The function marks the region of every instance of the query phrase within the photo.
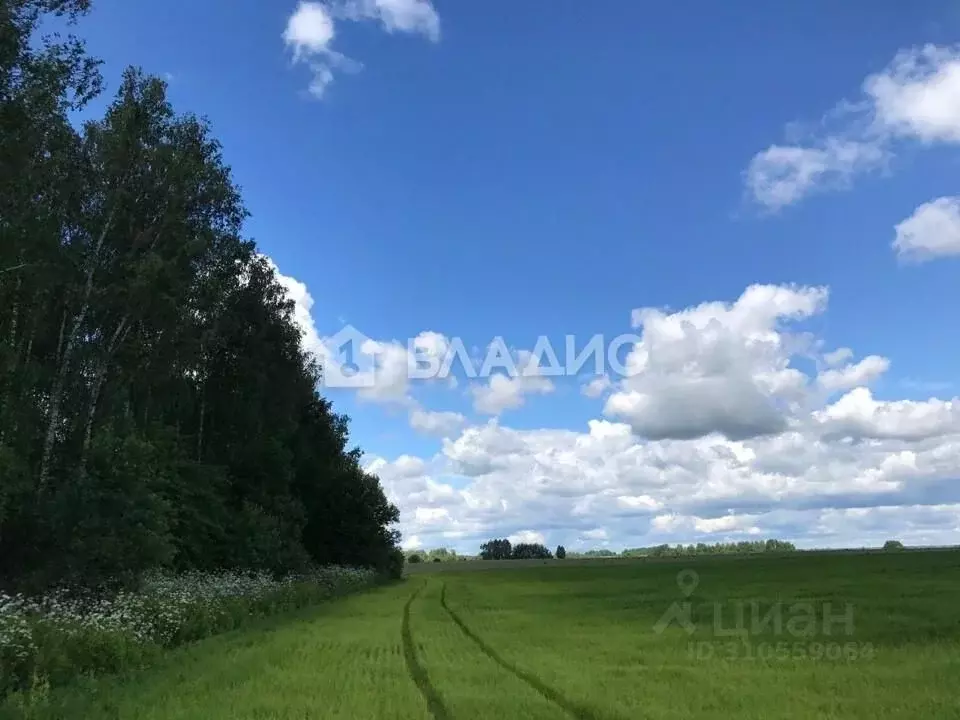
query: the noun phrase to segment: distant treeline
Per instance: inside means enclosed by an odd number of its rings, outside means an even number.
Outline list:
[[[455,550],[445,548],[407,551],[408,562],[440,562],[486,560],[569,558],[573,559],[631,557],[686,557],[700,555],[722,555],[793,552],[797,549],[792,543],[776,539],[712,544],[705,543],[669,545],[665,544],[647,547],[626,549],[620,552],[607,549],[594,549],[582,552],[568,551],[561,545],[553,552],[540,543],[521,543],[514,545],[507,539],[490,539],[481,546],[480,553],[475,556],[457,554]]]
[[[767,540],[747,541],[724,543],[701,543],[684,545],[680,544],[673,546],[666,544],[651,547],[627,549],[619,554],[623,557],[683,557],[703,555],[747,554],[766,553],[779,553],[796,551],[796,547],[790,542],[772,539]]]
[[[451,549],[414,550],[406,552],[407,562],[460,562],[487,559],[566,558],[577,559],[601,558],[687,557],[701,555],[732,555],[799,552],[792,542],[772,539],[731,543],[706,543],[670,545],[666,544],[640,548],[631,548],[618,552],[607,549],[593,549],[581,552],[567,551],[561,544],[553,554],[542,544],[525,544],[511,545],[509,540],[495,539],[483,544],[479,555],[462,555]],[[837,553],[894,551],[905,550],[903,543],[897,540],[889,540],[880,548],[819,549],[805,552]],[[960,549],[960,547],[931,546],[910,548],[915,550],[932,549]]]
[[[470,556],[460,555],[454,550],[443,548],[427,550],[418,549],[405,552],[406,561],[412,563],[435,562],[450,562],[465,561],[475,559]]]

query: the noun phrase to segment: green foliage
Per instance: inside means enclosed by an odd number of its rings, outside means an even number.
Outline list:
[[[296,610],[373,585],[378,575],[370,570],[331,567],[311,570],[307,574],[274,581],[264,574],[222,573],[214,575],[149,576],[138,590],[95,596],[56,592],[32,601],[0,594],[0,697],[11,692],[30,692],[36,685],[51,686],[65,685],[79,677],[139,669],[155,659],[161,649],[170,648],[248,624],[253,619]]]
[[[566,559],[566,551],[564,545],[558,545],[558,546],[555,552],[555,557],[558,559]]]
[[[543,544],[537,543],[519,543],[513,546],[511,556],[512,559],[549,559],[553,557],[549,550]]]
[[[512,558],[512,545],[509,539],[493,539],[481,545],[480,557],[484,560],[503,560]]]
[[[608,549],[594,549],[583,552],[574,554],[575,557],[594,558],[600,558],[615,557],[616,553]]]
[[[790,542],[773,539],[710,544],[704,543],[671,546],[667,544],[645,548],[637,548],[624,550],[620,555],[624,557],[685,557],[705,555],[725,555],[771,553],[787,553],[796,551],[795,546]],[[615,555],[611,552],[609,556]]]
[[[100,91],[99,65],[73,36],[44,40],[36,35],[50,12],[76,19],[87,10],[87,0],[17,0],[0,5],[0,320],[0,587],[38,591],[57,584],[132,587],[148,569],[205,570],[246,567],[279,575],[328,564],[370,567],[393,577],[402,572],[396,509],[387,499],[378,479],[362,470],[359,450],[350,447],[348,424],[317,391],[320,369],[304,348],[292,306],[269,261],[241,234],[247,212],[207,121],[176,112],[167,99],[165,83],[136,69],[127,70],[103,115],[77,128],[70,117]]]
[[[407,552],[406,559],[407,562],[431,562],[435,561],[446,562],[457,562],[465,559],[454,550],[446,548],[437,548],[426,550],[412,550]],[[415,557],[419,558],[416,560],[412,559]]]
[[[389,554],[389,559],[385,571],[385,575],[390,579],[397,580],[402,579],[405,561],[405,556],[402,550],[398,548],[393,548]]]
[[[536,559],[548,559],[554,557],[544,545],[537,543],[519,543],[513,546],[508,539],[492,539],[481,546],[480,558],[484,560]]]
[[[905,549],[904,545],[901,541],[897,540],[889,540],[884,543],[883,550],[886,551],[901,551]]]
[[[407,561],[411,564],[418,564],[423,562],[423,558],[418,554],[414,553],[409,557]]]
[[[168,565],[173,557],[174,547],[168,522],[169,510],[163,492],[169,480],[164,463],[154,446],[133,436],[120,437],[107,430],[95,438],[86,468],[74,471],[73,478],[54,489],[45,514],[50,526],[47,534],[54,542],[44,569],[50,576],[44,584],[60,581],[73,585],[101,586],[113,583],[132,585],[142,572],[154,567]]]

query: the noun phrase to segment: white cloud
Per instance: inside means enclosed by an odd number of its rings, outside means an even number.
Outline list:
[[[449,519],[449,511],[444,508],[418,507],[414,510],[415,521],[423,525],[430,525],[444,522]]]
[[[593,528],[595,529],[588,530],[583,533],[583,537],[588,540],[601,541],[607,540],[608,534],[604,528]]]
[[[369,20],[379,22],[388,33],[399,32],[424,35],[434,41],[439,40],[440,28],[439,17],[429,0],[349,0],[337,3],[326,3],[309,0],[301,0],[288,19],[283,35],[284,44],[292,54],[293,63],[308,65],[312,75],[308,90],[315,98],[322,98],[335,77],[335,70],[357,71],[361,65],[333,49],[333,43],[336,37],[336,23],[341,20],[362,21]]]
[[[772,210],[776,210],[794,203],[818,187],[835,188],[848,186],[852,177],[861,172],[882,165],[886,155],[879,146],[870,143],[846,141],[831,137],[820,147],[806,147],[774,145],[754,157],[745,174],[747,189],[756,202]]]
[[[285,44],[292,50],[294,61],[301,61],[313,55],[320,55],[330,52],[330,46],[335,36],[334,22],[325,5],[318,2],[301,1],[288,20],[283,36]]]
[[[856,175],[884,167],[896,148],[896,141],[912,140],[927,143],[960,143],[960,54],[957,49],[928,45],[899,52],[885,69],[866,78],[862,84],[863,100],[857,103],[842,102],[825,116],[836,130],[810,137],[807,143],[788,146],[774,145],[753,158],[744,174],[747,191],[755,202],[773,211],[795,203],[815,190],[846,187]]]
[[[409,419],[411,427],[418,432],[428,435],[434,435],[442,437],[447,437],[456,433],[466,424],[466,419],[461,413],[428,411],[421,408],[414,408],[410,413]]]
[[[513,544],[527,543],[528,544],[543,544],[545,539],[542,533],[531,530],[523,530],[508,536],[508,540]]]
[[[351,360],[365,369],[356,375],[358,386],[357,394],[362,399],[378,403],[410,406],[410,422],[415,429],[431,434],[455,431],[463,422],[463,417],[455,413],[429,413],[417,407],[410,396],[411,372],[418,359],[439,362],[450,347],[450,342],[443,334],[425,330],[410,342],[415,351],[411,353],[408,345],[397,341],[379,341],[368,338],[354,349],[356,356]],[[333,362],[337,360],[339,350],[331,337],[320,337],[312,313],[314,300],[305,283],[283,273],[269,257],[264,256],[275,274],[278,283],[285,289],[287,297],[294,302],[294,320],[302,331],[304,348],[319,359]],[[434,382],[439,378],[427,378],[426,382]]]
[[[431,457],[369,458],[364,467],[380,477],[388,497],[400,507],[405,546],[442,546],[454,539],[459,550],[472,553],[488,538],[535,533],[548,545],[601,542],[614,547],[746,537],[780,537],[808,545],[867,544],[893,536],[912,542],[959,542],[960,399],[877,400],[866,386],[886,369],[886,359],[872,354],[855,363],[847,347],[819,354],[822,343],[792,325],[825,310],[828,292],[823,288],[752,286],[733,302],[705,303],[673,312],[648,308],[635,311],[632,318],[643,334],[627,358],[631,376],[621,379],[611,397],[640,395],[645,401],[610,414],[625,420],[592,419],[580,430],[508,428],[496,420],[465,427],[457,413],[434,413],[409,402],[411,426],[443,436],[442,451]],[[309,343],[325,351],[309,313],[314,301],[303,282],[277,275],[296,305],[294,314]],[[811,377],[788,364],[796,356],[814,360],[821,373]],[[409,384],[387,383],[377,396],[409,398]],[[440,351],[448,343],[438,333],[423,333],[420,346]],[[845,393],[830,403],[826,391]],[[600,529],[607,534],[604,539],[587,535]]]
[[[413,536],[406,537],[402,539],[401,545],[404,550],[413,550],[422,548],[422,542],[420,538],[416,535],[411,535]]]
[[[925,431],[910,430],[910,414],[895,432],[883,430],[853,443],[816,425],[736,443],[716,436],[687,440],[645,441],[632,435],[628,426],[594,420],[585,432],[562,430],[517,430],[494,424],[466,429],[459,438],[445,442],[443,452],[425,463],[422,476],[410,477],[406,468],[385,462],[375,468],[401,512],[401,531],[420,537],[427,545],[443,544],[444,533],[456,532],[460,550],[473,553],[488,538],[534,533],[547,545],[571,544],[601,527],[610,545],[623,547],[674,542],[714,541],[728,537],[774,537],[823,544],[841,543],[839,539],[819,540],[811,532],[826,511],[850,508],[933,506],[960,501],[955,481],[960,463],[960,426],[919,422]],[[895,515],[887,515],[884,531],[896,537],[900,527]],[[847,542],[861,541],[854,533]],[[960,541],[959,527],[953,541]]]
[[[654,517],[651,523],[651,529],[656,532],[673,532],[681,528],[686,524],[683,518],[675,514],[665,514]]]
[[[524,404],[524,396],[528,394],[548,394],[554,390],[554,385],[550,380],[536,376],[521,376],[511,377],[498,373],[490,377],[486,385],[480,385],[470,388],[474,398],[474,408],[477,412],[490,415],[498,415],[506,410],[518,408]]]
[[[880,356],[873,355],[865,358],[856,364],[848,365],[839,369],[830,369],[823,372],[818,376],[817,380],[821,387],[830,392],[849,389],[859,386],[870,384],[881,376],[889,369],[890,363],[888,359]]]
[[[308,89],[313,96],[318,98],[322,97],[334,79],[333,68],[344,58],[333,50],[331,46],[335,36],[335,25],[326,5],[321,3],[302,0],[289,18],[283,36],[284,43],[292,53],[294,63],[305,63],[311,70],[312,76]]]
[[[923,47],[901,51],[883,72],[868,77],[864,84],[864,91],[872,101],[875,115],[875,123],[880,132],[890,132],[928,142],[960,142],[960,54],[957,49],[927,45]]]
[[[639,495],[635,496],[627,495],[616,496],[618,506],[625,509],[634,510],[640,509],[654,511],[662,509],[662,504],[648,495]]]
[[[435,42],[440,38],[440,17],[429,0],[349,0],[342,8],[343,15],[355,20],[366,19],[379,20],[388,32],[421,33]]]
[[[628,421],[637,434],[653,439],[688,439],[718,433],[735,440],[783,431],[802,396],[808,378],[790,365],[791,356],[800,349],[800,337],[790,335],[782,326],[818,314],[825,308],[828,294],[825,288],[762,286],[749,287],[734,304],[711,302],[671,314],[651,307],[634,311],[634,323],[642,328],[642,338],[627,358],[628,377],[621,382],[618,391],[609,397],[603,410],[607,416]]]
[[[824,354],[823,359],[826,364],[830,367],[834,367],[848,360],[853,357],[853,351],[849,348],[841,348]]]
[[[910,217],[895,226],[896,238],[892,246],[900,257],[911,260],[922,261],[939,257],[960,255],[960,197],[942,197],[919,206]]]
[[[934,398],[926,401],[901,400],[897,401],[876,401],[868,388],[859,387],[851,391],[823,410],[813,415],[826,433],[855,437],[886,439],[919,440],[960,432],[960,403],[957,399],[945,401]]]
[[[411,406],[411,413],[416,412],[415,403],[410,393],[418,361],[434,359],[438,364],[450,342],[442,334],[425,330],[407,344],[396,340],[384,341],[367,338],[354,350],[358,355],[352,361],[365,368],[355,376],[358,397],[364,400],[378,403]],[[337,360],[337,349],[330,338],[322,338],[321,343],[332,362]],[[416,419],[423,426],[431,420],[419,414]],[[440,378],[428,377],[423,382],[436,382]],[[449,423],[452,417],[446,416],[442,420]]]
[[[761,530],[754,524],[754,517],[743,515],[727,515],[714,518],[701,518],[697,517],[693,518],[693,524],[695,529],[702,533],[725,533],[738,532],[750,534],[758,534]]]
[[[415,477],[421,475],[424,471],[426,466],[424,461],[420,458],[408,455],[402,455],[392,463],[399,477]]]
[[[581,393],[586,396],[592,398],[598,398],[612,386],[612,380],[606,375],[601,375],[592,379],[581,387]]]
[[[526,395],[552,393],[555,389],[553,382],[539,374],[537,359],[528,351],[519,351],[517,355],[515,374],[508,375],[501,373],[492,374],[485,384],[476,384],[471,387],[470,391],[474,399],[474,410],[479,413],[496,416],[507,410],[519,408],[524,404]]]

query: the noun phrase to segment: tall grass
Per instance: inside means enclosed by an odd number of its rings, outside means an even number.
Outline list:
[[[315,569],[309,573],[276,579],[262,573],[232,571],[209,574],[154,574],[146,577],[136,591],[101,593],[62,588],[34,598],[0,593],[0,696],[19,692],[27,700],[44,695],[50,686],[63,684],[80,676],[133,669],[146,665],[161,649],[173,647],[241,626],[249,620],[314,604],[373,585],[379,577],[373,570],[335,566]]]

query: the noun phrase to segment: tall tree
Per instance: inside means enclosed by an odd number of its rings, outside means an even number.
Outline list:
[[[397,572],[398,511],[387,499],[377,478],[362,471],[359,450],[348,447],[348,421],[317,393],[319,369],[304,348],[291,304],[269,263],[241,233],[247,213],[207,121],[174,112],[164,83],[136,69],[128,70],[103,118],[75,129],[68,117],[100,89],[98,67],[75,38],[39,40],[34,36],[46,12],[75,18],[88,8],[82,0],[8,0],[0,5],[0,288],[0,585],[132,582],[147,568],[166,565],[180,568],[255,567],[286,573],[312,562],[369,565]]]

